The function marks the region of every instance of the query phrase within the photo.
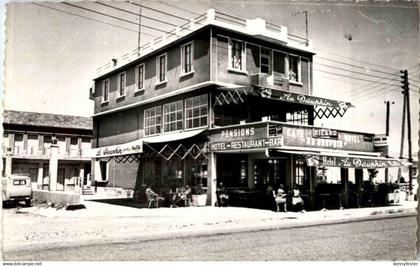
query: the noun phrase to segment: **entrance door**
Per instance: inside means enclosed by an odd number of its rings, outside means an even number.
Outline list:
[[[286,174],[285,167],[286,159],[259,159],[255,161],[255,180],[257,189],[264,189],[269,184],[277,188],[280,184],[286,185]]]
[[[37,188],[37,184],[38,172],[38,168],[29,168],[29,174],[31,178],[32,186],[33,188]]]
[[[57,174],[57,191],[64,191],[65,172],[65,169],[61,168],[59,168]]]

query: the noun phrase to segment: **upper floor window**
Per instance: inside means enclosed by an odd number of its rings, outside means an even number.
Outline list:
[[[261,69],[261,73],[271,74],[271,50],[265,48],[261,48],[261,63],[260,67]]]
[[[185,118],[186,125],[186,129],[199,127],[208,125],[207,124],[208,116],[208,96],[209,95],[205,94],[203,95],[194,97],[186,99],[185,101],[185,105],[186,119]]]
[[[193,72],[192,60],[193,60],[193,42],[186,44],[181,47],[181,60],[182,70],[182,74],[185,74]]]
[[[245,43],[240,41],[229,39],[229,58],[230,62],[229,64],[229,68],[236,70],[245,71]]]
[[[166,54],[157,57],[157,83],[161,83],[166,82],[166,73],[167,69]]]
[[[103,81],[103,87],[102,100],[103,102],[107,102],[109,99],[109,79]]]
[[[123,96],[125,95],[126,83],[126,74],[125,72],[118,74],[118,86],[119,96]]]
[[[286,122],[295,123],[293,124],[308,125],[309,123],[308,112],[307,110],[303,110],[301,111],[296,111],[292,113],[286,113]]]
[[[182,130],[183,126],[183,101],[181,100],[179,101],[167,104],[166,103],[163,107],[163,120],[164,132],[179,130]]]
[[[291,55],[288,56],[289,64],[289,80],[291,81],[300,82],[300,57]]]
[[[144,89],[145,71],[145,66],[146,65],[142,64],[138,66],[137,66],[135,71],[136,86],[136,90],[142,90]]]
[[[162,115],[162,110],[161,106],[157,106],[149,109],[144,110],[144,127],[145,135],[151,135],[161,133]]]

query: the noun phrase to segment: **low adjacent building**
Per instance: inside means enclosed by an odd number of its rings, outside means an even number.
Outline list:
[[[90,159],[82,156],[83,150],[91,149],[92,129],[92,119],[87,117],[30,112],[5,110],[3,114],[4,119],[3,124],[4,131],[3,136],[3,176],[8,176],[11,174],[27,174],[31,177],[33,188],[54,191],[75,191],[84,184],[88,184],[91,168],[91,163]]]

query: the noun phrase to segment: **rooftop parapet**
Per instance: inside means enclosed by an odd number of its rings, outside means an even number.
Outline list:
[[[288,34],[287,27],[277,25],[267,22],[263,19],[259,18],[251,19],[244,19],[218,12],[213,9],[209,9],[206,13],[199,16],[182,25],[181,25],[161,36],[156,38],[140,47],[133,50],[125,54],[118,58],[114,58],[108,63],[96,69],[96,78],[121,67],[142,57],[198,30],[208,25],[213,25],[253,36],[261,37],[279,41],[285,45],[295,49],[312,52],[312,44],[310,40],[296,35]]]

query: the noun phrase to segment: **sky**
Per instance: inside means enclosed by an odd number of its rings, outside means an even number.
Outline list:
[[[314,58],[314,95],[352,102],[355,107],[348,110],[344,117],[318,120],[314,124],[332,128],[381,134],[385,133],[386,100],[392,101],[389,139],[391,156],[398,156],[401,136],[402,104],[403,99],[400,88],[399,69],[409,69],[411,89],[411,109],[413,152],[418,150],[419,112],[419,20],[418,3],[410,1],[262,1],[229,0],[207,1],[177,0],[153,1],[143,0],[142,5],[189,19],[204,13],[210,8],[225,13],[244,18],[260,17],[274,24],[287,26],[290,34],[305,36],[305,17],[302,11],[307,11],[309,36],[316,54]],[[22,3],[7,3],[4,84],[3,99],[4,109],[88,116],[93,115],[93,103],[88,96],[96,68],[136,48],[138,43],[138,16],[91,2],[72,2],[73,4],[134,22],[130,23],[96,14],[61,3],[42,2]],[[142,15],[179,25],[185,22],[180,19],[143,8]],[[141,44],[145,43],[162,33],[142,27]],[[170,31],[174,27],[142,17],[142,24]],[[108,2],[106,3],[138,14],[139,7],[125,2]],[[52,9],[57,9],[68,13],[63,13]],[[368,81],[375,81],[385,83],[381,84]],[[405,142],[405,155],[408,146]]]

